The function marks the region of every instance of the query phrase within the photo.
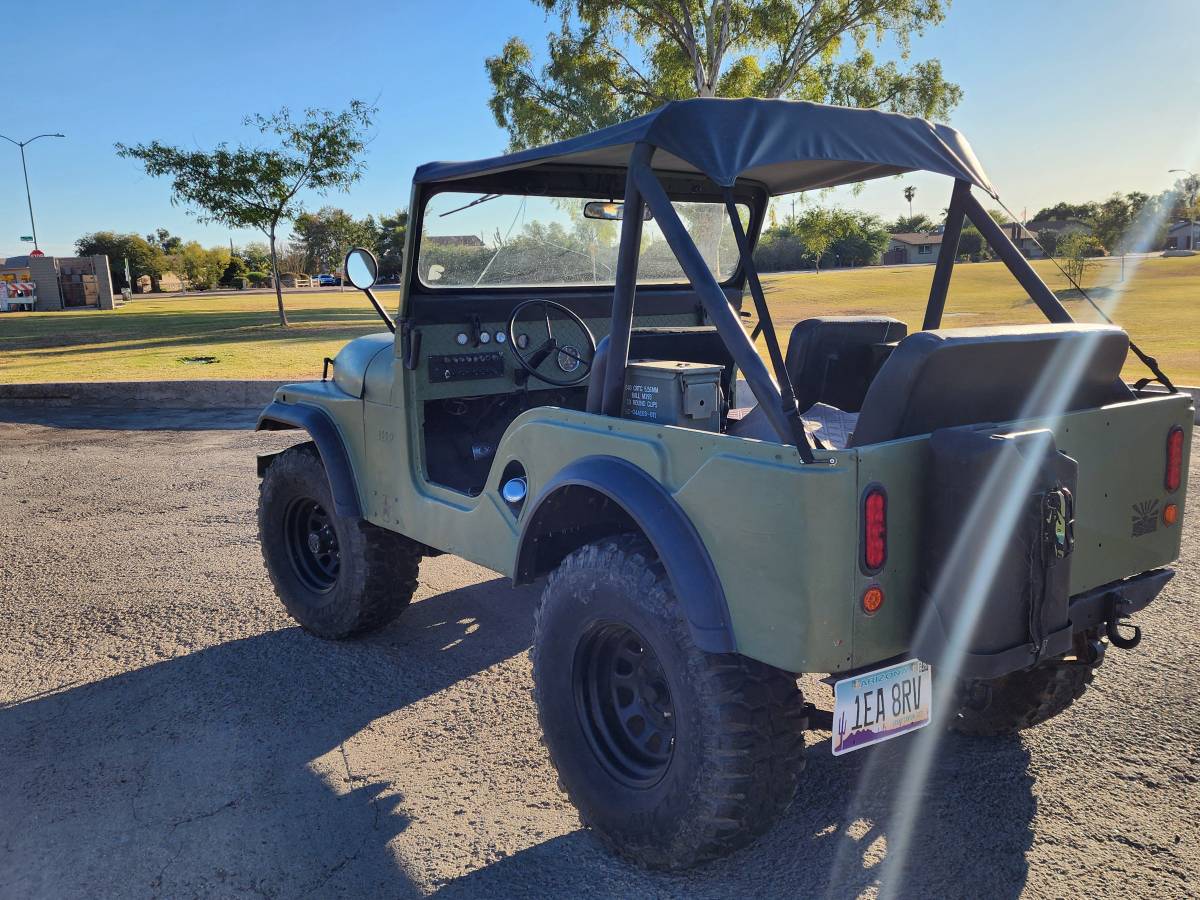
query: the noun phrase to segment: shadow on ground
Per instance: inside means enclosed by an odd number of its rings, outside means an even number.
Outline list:
[[[398,624],[364,641],[330,645],[290,628],[219,645],[124,674],[0,708],[0,803],[0,894],[7,896],[225,896],[249,892],[266,896],[414,896],[421,893],[387,844],[409,824],[402,812],[406,783],[354,771],[342,744],[374,721],[527,649],[536,589],[510,590],[495,580],[428,598],[410,608]],[[897,778],[912,742],[898,741],[835,761],[824,733],[812,733],[801,793],[789,814],[751,849],[679,876],[644,872],[610,857],[588,833],[579,830],[547,840],[441,886],[439,897],[548,896],[855,896],[875,883],[885,854]],[[1025,883],[1035,807],[1027,752],[1018,739],[986,742],[948,736],[933,769],[901,895],[1016,897]]]
[[[818,740],[810,737],[807,769],[795,804],[783,820],[753,846],[732,856],[679,875],[651,874],[614,861],[610,866],[624,869],[621,879],[635,895],[699,897],[807,897],[850,898],[871,893],[880,876],[899,788],[891,779],[902,771],[907,744],[900,741],[838,760],[831,756],[828,738]],[[934,766],[901,880],[892,886],[899,897],[964,897],[1017,898],[1026,884],[1036,804],[1028,771],[1029,755],[1017,738],[986,742],[949,735]],[[446,897],[623,895],[622,888],[604,889],[605,873],[585,865],[597,846],[589,834],[579,831],[544,842],[447,884],[435,896]]]
[[[353,771],[341,744],[374,720],[431,695],[527,648],[534,595],[492,580],[414,603],[399,624],[363,641],[329,645],[292,628],[226,643],[121,675],[0,708],[0,889],[3,896],[225,896],[242,892],[285,897],[347,895],[403,897],[417,893],[386,845],[408,822],[399,812],[406,786]]]
[[[0,404],[0,423],[40,425],[53,428],[70,429],[126,431],[158,431],[254,430],[261,409],[156,409],[134,410],[117,407],[85,406],[54,406],[27,404]]]

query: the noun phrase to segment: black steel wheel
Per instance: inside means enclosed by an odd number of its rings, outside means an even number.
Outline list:
[[[675,712],[668,683],[657,655],[641,635],[623,623],[608,622],[595,625],[578,644],[573,671],[573,679],[577,711],[587,739],[598,759],[614,778],[631,787],[643,788],[652,786],[663,778],[671,761],[675,742]]]
[[[324,593],[330,591],[336,583],[340,567],[340,551],[336,534],[327,512],[317,501],[310,498],[298,497],[289,504],[284,517],[285,540],[296,575],[307,587],[315,592]]]
[[[320,455],[313,444],[306,443],[287,449],[272,460],[261,483],[258,515],[260,544],[269,577],[289,614],[306,630],[323,638],[340,639],[376,630],[399,616],[416,591],[418,569],[424,547],[404,536],[376,526],[360,518],[337,513]]]
[[[532,652],[534,697],[550,758],[581,819],[610,848],[641,865],[674,870],[729,853],[765,831],[793,800],[802,768],[806,711],[794,675],[733,653],[709,653],[698,648],[663,567],[650,545],[640,535],[620,535],[588,544],[569,554],[549,576],[536,617]]]

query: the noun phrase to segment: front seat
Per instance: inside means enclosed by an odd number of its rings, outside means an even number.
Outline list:
[[[801,321],[792,329],[785,358],[785,365],[793,386],[799,411],[803,413],[819,402],[850,412],[858,412],[877,369],[878,346],[898,342],[907,335],[907,326],[902,321],[888,317],[848,316],[811,318]]]
[[[803,320],[795,325],[790,336],[784,362],[795,393],[798,410],[803,414],[820,402],[847,413],[855,413],[860,409],[876,371],[883,347],[901,340],[907,335],[907,326],[902,321],[889,317],[848,316],[844,317],[820,317]],[[726,432],[732,435],[763,440],[779,440],[764,411],[756,406],[739,421],[732,421]]]

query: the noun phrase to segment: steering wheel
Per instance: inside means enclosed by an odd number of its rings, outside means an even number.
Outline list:
[[[570,309],[558,302],[541,299],[534,299],[520,303],[514,310],[508,324],[508,345],[521,367],[529,374],[545,382],[558,386],[573,386],[585,380],[590,373],[596,350],[596,341],[586,323]],[[520,348],[517,330],[518,320],[523,312],[531,307],[540,307],[547,335],[546,339],[532,349]],[[561,343],[555,335],[551,321],[551,310],[561,313],[580,329],[588,344],[586,352],[570,344]],[[543,373],[539,367],[553,354],[559,369],[565,374],[561,376]]]

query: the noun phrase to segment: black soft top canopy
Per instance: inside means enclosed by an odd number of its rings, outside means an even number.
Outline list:
[[[965,137],[951,127],[893,113],[784,100],[702,98],[670,102],[644,116],[579,137],[507,155],[469,162],[432,162],[419,167],[414,178],[417,183],[445,181],[554,163],[626,167],[635,144],[646,143],[658,148],[653,158],[654,170],[702,173],[721,186],[731,187],[739,177],[763,183],[772,195],[828,187],[921,170],[941,174],[969,183],[997,196]]]

